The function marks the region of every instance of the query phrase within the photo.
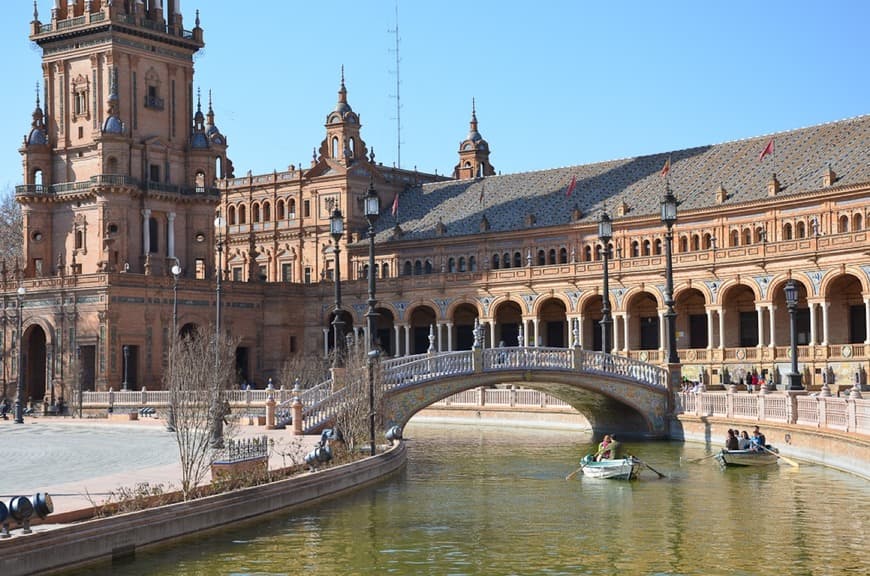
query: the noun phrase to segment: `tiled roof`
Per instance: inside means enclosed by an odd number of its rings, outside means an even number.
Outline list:
[[[592,164],[483,178],[427,184],[405,190],[400,197],[398,215],[395,219],[387,206],[378,223],[379,241],[455,237],[481,233],[481,220],[485,213],[490,232],[509,231],[568,224],[575,206],[582,212],[580,221],[593,222],[604,207],[616,218],[616,208],[624,202],[628,209],[626,216],[657,215],[666,184],[660,173],[667,158],[671,156],[670,187],[680,202],[680,211],[716,206],[716,193],[721,184],[728,195],[723,206],[768,198],[768,184],[774,169],[781,187],[778,197],[822,189],[828,164],[837,176],[836,186],[870,182],[870,114],[842,121],[720,144]],[[775,141],[775,154],[759,161],[759,155],[772,137]],[[566,189],[576,175],[576,186],[569,198]],[[402,229],[401,237],[395,234],[396,223]],[[534,215],[534,224],[529,225],[528,215]],[[443,223],[442,232],[438,233],[439,222]]]

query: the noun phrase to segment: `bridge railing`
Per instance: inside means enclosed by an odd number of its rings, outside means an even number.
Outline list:
[[[571,370],[573,366],[573,353],[572,349],[558,348],[526,347],[512,347],[508,348],[494,348],[483,350],[483,370],[528,369],[538,368]]]
[[[737,420],[746,420],[747,424],[763,422],[794,424],[815,428],[870,435],[870,400],[859,398],[829,397],[801,395],[788,395],[774,392],[766,394],[751,394],[744,392],[677,392],[675,396],[675,412],[703,417],[720,417]]]
[[[403,386],[444,377],[469,374],[473,374],[473,364],[472,351],[453,352],[441,353],[423,355],[415,360],[402,363],[386,363],[382,365],[383,370],[384,390],[388,391]]]

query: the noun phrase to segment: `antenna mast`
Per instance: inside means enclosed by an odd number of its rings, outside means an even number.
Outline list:
[[[401,169],[401,110],[400,87],[400,41],[398,15],[398,0],[395,1],[395,29],[387,31],[395,34],[395,49],[394,49],[396,61],[395,60],[396,67],[395,71],[396,81],[396,90],[395,94],[396,106],[397,152],[397,167]]]

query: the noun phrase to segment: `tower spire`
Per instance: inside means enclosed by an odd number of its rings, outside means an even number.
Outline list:
[[[339,104],[347,104],[347,92],[345,84],[344,65],[341,65],[341,73],[340,88],[338,93],[339,97]]]

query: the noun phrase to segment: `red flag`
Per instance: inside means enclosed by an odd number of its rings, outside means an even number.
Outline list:
[[[759,161],[763,160],[766,155],[774,153],[774,140],[773,137],[762,151],[759,156]]]
[[[665,162],[663,167],[661,170],[660,175],[661,177],[665,177],[669,173],[671,164],[671,160],[670,155]]]
[[[394,198],[392,205],[391,213],[393,217],[397,217],[396,216],[398,212],[399,204],[399,192],[397,191]]]
[[[572,176],[572,179],[566,191],[566,197],[570,198],[576,186],[576,176]]]

